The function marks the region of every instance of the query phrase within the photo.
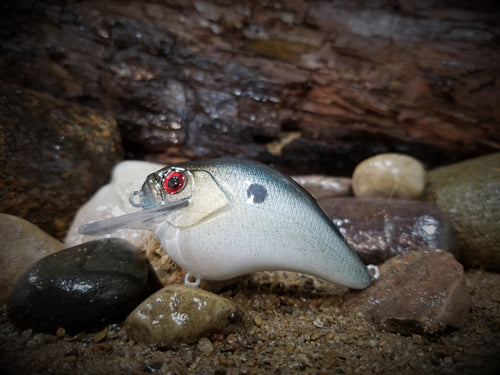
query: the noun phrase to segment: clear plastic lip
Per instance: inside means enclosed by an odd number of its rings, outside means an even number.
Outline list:
[[[83,235],[99,235],[111,233],[120,229],[141,229],[141,225],[156,218],[160,215],[185,207],[189,204],[187,199],[183,199],[178,201],[169,203],[165,202],[160,203],[157,207],[155,207],[132,213],[82,225],[79,227],[78,232]]]

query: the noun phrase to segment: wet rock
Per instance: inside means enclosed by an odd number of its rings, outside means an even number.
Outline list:
[[[147,176],[151,173],[165,166],[159,164],[140,161],[124,161],[117,164],[113,169],[111,180],[106,185],[102,187],[80,208],[75,216],[64,241],[67,246],[74,246],[81,243],[99,238],[107,238],[111,237],[124,239],[141,248],[151,241],[155,238],[152,232],[143,230],[127,229],[121,229],[109,234],[94,236],[82,235],[78,232],[78,228],[82,225],[88,223],[122,215],[142,210],[131,205],[129,201],[129,197],[131,193],[141,188]]]
[[[48,255],[63,248],[64,245],[59,241],[46,233],[36,226],[25,220],[15,216],[0,213],[0,237],[2,241],[0,248],[0,283],[2,286],[0,293],[0,303],[7,301],[8,297],[16,283],[23,275],[35,262]]]
[[[355,169],[352,178],[352,188],[355,196],[360,197],[395,198],[412,199],[416,199],[423,193],[425,184],[425,172],[422,164],[416,159],[407,155],[394,153],[378,154],[361,162]]]
[[[366,264],[380,264],[393,256],[421,249],[443,249],[451,252],[459,260],[459,250],[453,228],[447,216],[435,206],[426,202],[406,200],[388,200],[364,198],[331,198],[318,201],[320,205],[338,228],[348,242]]]
[[[321,199],[329,197],[347,196],[352,195],[351,179],[343,177],[334,177],[323,175],[300,175],[291,177],[317,199]]]
[[[207,337],[203,337],[199,339],[198,342],[197,346],[200,351],[205,354],[208,355],[213,351],[213,345],[211,341]]]
[[[459,328],[463,326],[466,320],[471,303],[471,299],[465,288],[465,281],[462,267],[449,252],[437,250],[421,250],[410,254],[397,256],[390,259],[380,267],[381,278],[370,287],[360,292],[353,292],[350,299],[345,303],[345,308],[357,308],[364,314],[372,319],[374,323],[384,330],[406,334],[417,333],[433,333],[443,330],[448,326]]]
[[[20,329],[30,328],[35,330],[56,332],[59,327],[63,327],[70,332],[99,328],[108,323],[121,320],[145,298],[155,290],[159,288],[159,284],[146,259],[129,243],[120,239],[107,239],[88,242],[50,255],[40,260],[30,268],[14,287],[7,304],[9,318]]]
[[[223,330],[238,311],[237,306],[230,301],[213,293],[196,288],[180,285],[170,285],[153,294],[137,307],[127,318],[125,327],[129,336],[138,342],[157,347],[168,347],[179,341],[191,341],[209,333]]]
[[[500,233],[499,229],[500,215],[500,152],[490,155],[472,159],[430,171],[427,175],[426,200],[435,204],[448,215],[456,230],[464,260],[464,264],[468,266],[480,266],[490,270],[500,271]]]
[[[94,191],[108,180],[111,168],[123,155],[121,147],[121,138],[114,120],[100,116],[93,111],[82,107],[53,99],[49,96],[12,86],[2,85],[0,87],[0,186],[0,211],[18,216],[26,219],[59,239],[63,238],[76,211],[90,196]]]

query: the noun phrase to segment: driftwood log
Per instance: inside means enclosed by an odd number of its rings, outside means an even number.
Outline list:
[[[403,152],[413,155],[432,167],[500,150],[500,47],[499,6],[493,1],[308,1],[294,0],[272,1],[80,1],[2,1],[0,73],[2,81],[49,94],[56,98],[92,108],[117,120],[128,157],[160,161],[175,158],[200,158],[233,155],[255,158],[294,174],[319,172],[350,176],[356,163],[379,152]]]

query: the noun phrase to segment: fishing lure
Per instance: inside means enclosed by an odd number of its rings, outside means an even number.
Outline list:
[[[196,287],[201,279],[222,280],[257,271],[270,270],[285,270],[307,273],[355,289],[367,288],[379,275],[377,266],[365,266],[312,196],[294,181],[277,171],[261,163],[235,158],[222,158],[213,160],[183,162],[171,165],[149,175],[140,190],[132,193],[129,200],[134,207],[142,207],[143,211],[84,225],[78,229],[81,234],[97,234],[108,233],[120,228],[150,229],[155,233],[163,248],[176,263],[187,271],[185,283]]]

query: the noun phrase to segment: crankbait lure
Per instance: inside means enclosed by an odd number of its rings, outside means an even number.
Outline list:
[[[103,234],[122,228],[148,228],[154,232],[163,248],[176,263],[187,271],[186,283],[197,286],[201,279],[222,280],[257,271],[270,270],[286,270],[307,273],[355,289],[367,288],[379,275],[377,266],[364,265],[311,195],[291,179],[271,168],[260,163],[236,158],[224,158],[206,161],[181,162],[164,168],[148,176],[141,190],[132,193],[129,200],[133,206],[142,207],[142,211],[82,226],[79,230],[81,234]]]

